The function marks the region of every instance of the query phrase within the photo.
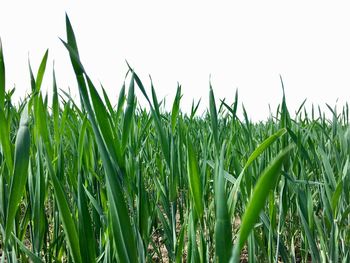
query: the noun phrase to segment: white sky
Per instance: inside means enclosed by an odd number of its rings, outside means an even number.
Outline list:
[[[235,89],[238,88],[240,101],[244,104],[252,120],[266,119],[269,114],[269,103],[274,111],[282,96],[279,74],[283,76],[289,109],[294,112],[306,97],[307,105],[328,103],[334,106],[337,100],[340,107],[350,96],[350,7],[346,2],[328,1],[234,1],[221,2],[217,1],[174,1],[170,4],[166,1],[121,1],[117,3],[110,1],[3,1],[0,6],[0,36],[2,40],[5,58],[8,90],[16,84],[15,100],[22,97],[30,88],[27,60],[29,56],[35,73],[46,48],[50,49],[47,71],[42,88],[51,94],[52,64],[54,59],[59,87],[66,90],[70,87],[73,94],[77,94],[77,87],[67,52],[57,37],[65,38],[65,11],[69,16],[76,34],[83,64],[97,85],[100,80],[115,103],[127,69],[125,58],[132,65],[148,88],[149,86],[148,74],[151,74],[159,98],[166,96],[168,105],[172,103],[178,81],[182,84],[184,97],[181,104],[184,111],[190,110],[192,99],[198,100],[202,96],[202,111],[208,106],[208,90],[210,73],[216,98],[224,98],[231,104],[234,99]],[[143,96],[138,92],[139,101]]]

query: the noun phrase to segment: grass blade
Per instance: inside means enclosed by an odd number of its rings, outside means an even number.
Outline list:
[[[0,124],[1,122],[0,129],[0,142],[2,147],[3,155],[4,153],[6,163],[8,167],[8,170],[12,172],[13,170],[13,162],[10,137],[9,131],[8,122],[5,115],[4,111],[0,108]]]
[[[216,213],[215,236],[215,254],[217,262],[228,262],[231,256],[232,248],[232,237],[231,224],[227,205],[227,201],[225,185],[224,170],[223,166],[224,160],[225,146],[223,146],[221,152],[218,167],[218,173],[215,178],[217,180],[216,185],[215,191]]]
[[[5,82],[6,84],[5,77],[5,68],[3,52],[2,42],[0,38],[0,107],[1,111],[4,107],[5,97]]]
[[[36,82],[35,80],[36,86],[36,92],[39,92],[41,87],[42,82],[46,67],[48,57],[48,53],[49,53],[48,49],[47,49],[43,57],[37,73]]]
[[[203,215],[204,206],[203,205],[203,201],[202,186],[197,159],[196,154],[191,141],[189,137],[187,137],[187,161],[188,179],[192,198],[193,198],[194,202],[194,206],[198,216],[201,219]]]
[[[28,169],[30,149],[30,137],[28,125],[29,123],[28,113],[28,109],[27,104],[22,112],[19,129],[17,134],[15,146],[15,151],[14,166],[13,175],[11,180],[10,193],[6,220],[5,239],[5,244],[7,244],[9,240],[13,226],[16,213],[24,192],[28,174]]]
[[[72,214],[69,207],[67,198],[64,191],[62,186],[55,173],[52,166],[52,163],[48,154],[45,150],[46,162],[49,168],[49,174],[50,174],[58,208],[63,227],[64,232],[67,238],[67,242],[74,261],[78,263],[82,261],[79,242],[78,235]]]
[[[124,152],[125,151],[128,137],[129,137],[132,120],[133,115],[134,111],[134,102],[135,98],[134,93],[134,72],[131,77],[128,94],[126,110],[125,111],[123,127],[122,138],[122,152]]]
[[[212,87],[210,82],[209,101],[210,106],[209,104],[211,122],[212,132],[214,138],[214,142],[216,151],[216,155],[219,156],[220,152],[219,142],[218,127],[218,121],[217,112],[216,108],[215,99]]]
[[[236,262],[239,256],[239,254],[245,243],[259,216],[259,214],[266,202],[269,192],[274,189],[275,186],[279,177],[282,165],[286,157],[293,148],[291,147],[287,147],[277,156],[266,170],[262,174],[257,182],[243,216],[238,241],[235,246],[233,254],[230,262]]]

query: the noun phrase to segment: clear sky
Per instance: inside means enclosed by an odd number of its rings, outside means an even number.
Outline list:
[[[101,82],[115,103],[127,69],[125,58],[149,87],[148,74],[151,74],[159,98],[166,96],[168,105],[172,103],[178,81],[183,87],[182,109],[186,111],[190,108],[192,100],[202,98],[202,111],[207,107],[210,73],[216,98],[226,98],[227,103],[233,103],[236,88],[250,116],[255,120],[267,119],[269,112],[269,103],[274,111],[282,96],[279,74],[283,76],[289,109],[294,112],[306,97],[308,107],[313,103],[323,106],[327,103],[340,106],[350,98],[350,5],[344,1],[173,1],[2,1],[0,12],[0,34],[3,44],[6,65],[7,89],[16,85],[15,99],[22,97],[30,88],[28,68],[28,54],[35,73],[46,48],[49,48],[48,71],[43,83],[43,90],[51,95],[52,65],[54,59],[59,88],[66,90],[70,87],[72,94],[77,94],[77,87],[67,52],[57,37],[65,38],[65,12],[67,12],[74,27],[83,64],[96,84]]]

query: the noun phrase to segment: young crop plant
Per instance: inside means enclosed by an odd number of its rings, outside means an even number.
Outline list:
[[[202,115],[197,114],[200,102],[193,102],[190,113],[182,112],[182,87],[178,84],[170,112],[166,110],[165,101],[158,98],[151,78],[147,86],[131,65],[126,64],[127,72],[118,94],[118,102],[114,107],[103,86],[97,88],[84,66],[86,62],[79,52],[77,41],[70,20],[66,16],[66,37],[61,39],[63,49],[67,51],[76,80],[80,101],[79,105],[58,84],[53,70],[52,96],[45,95],[41,88],[51,54],[46,50],[36,73],[29,62],[31,92],[19,102],[14,102],[12,96],[16,90],[6,87],[5,59],[6,49],[0,42],[0,262],[131,262],[350,262],[350,164],[350,132],[347,103],[340,111],[328,105],[332,118],[327,119],[322,111],[312,107],[311,115],[306,109],[305,100],[294,116],[289,111],[282,81],[282,100],[275,114],[258,123],[252,122],[244,106],[240,109],[238,91],[234,95],[232,105],[229,98],[216,101],[211,81],[209,84],[209,106]],[[138,104],[137,93],[146,99],[147,107]],[[243,117],[238,114],[242,109]]]

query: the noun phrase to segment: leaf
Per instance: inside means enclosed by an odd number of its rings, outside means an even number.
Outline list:
[[[2,43],[1,38],[0,41],[0,110],[4,109],[5,95],[5,83],[6,85],[5,78],[5,68],[3,52]]]
[[[282,128],[274,134],[269,137],[260,144],[249,157],[244,167],[244,170],[246,170],[249,165],[268,147],[280,137],[285,134],[287,130],[284,128]]]
[[[106,118],[98,114],[107,112],[102,109],[103,105],[102,101],[99,97],[94,87],[86,74],[84,69],[80,61],[76,44],[74,33],[67,15],[66,17],[66,23],[68,44],[63,41],[62,42],[70,53],[71,60],[76,76],[81,97],[88,114],[96,141],[101,157],[105,173],[107,192],[113,237],[114,237],[116,245],[116,249],[118,256],[118,260],[122,262],[138,262],[136,243],[136,238],[133,231],[129,214],[129,210],[124,198],[124,192],[119,181],[117,181],[115,165],[113,166],[110,154],[107,150],[106,145],[101,135],[100,131],[106,130],[106,128],[96,121],[96,117]],[[100,111],[95,114],[90,102],[84,77],[84,73],[88,81],[91,96],[94,104],[94,108]]]
[[[183,254],[184,242],[185,233],[187,224],[183,224],[181,227],[178,240],[178,243],[176,247],[175,256],[175,262],[177,263],[181,263],[182,261]]]
[[[225,170],[223,170],[224,175],[225,179],[229,181],[230,183],[234,184],[236,182],[236,178],[231,174],[229,173]],[[208,159],[207,163],[211,168],[215,170],[215,163],[213,161],[209,160]]]
[[[134,102],[135,98],[134,91],[134,72],[131,77],[128,94],[126,110],[125,111],[123,126],[122,137],[122,151],[124,152],[126,148],[127,140],[130,134],[130,130],[134,111]]]
[[[301,220],[309,245],[311,249],[311,254],[314,262],[321,262],[320,258],[319,251],[315,242],[314,238],[313,238],[309,228],[308,223],[303,214],[301,210],[299,204],[298,206],[298,210]]]
[[[224,166],[225,150],[225,146],[222,146],[221,152],[218,165],[217,174],[215,177],[216,182],[215,191],[216,214],[215,231],[215,257],[218,262],[228,262],[231,256],[232,250],[232,235],[230,217],[228,212],[226,192],[225,184],[224,171],[223,164]]]
[[[210,117],[211,121],[212,133],[214,138],[214,142],[217,156],[219,156],[220,150],[219,144],[218,125],[217,111],[216,108],[214,95],[212,87],[210,82],[209,101],[210,108],[209,106],[210,112]]]
[[[125,83],[123,83],[123,85],[121,89],[119,94],[117,108],[116,115],[117,119],[118,119],[122,112],[123,107],[125,102]]]
[[[110,115],[113,116],[114,116],[115,113],[107,94],[103,86],[102,87],[102,83],[101,86],[103,94],[104,100],[108,109]]]
[[[4,112],[0,107],[0,124],[1,122],[0,129],[0,141],[2,148],[2,149],[8,169],[11,173],[13,170],[13,162],[10,137],[9,131],[8,122],[5,116]]]
[[[78,178],[78,207],[79,225],[78,223],[79,237],[80,249],[83,262],[96,262],[95,239],[93,233],[93,227],[92,229],[93,224],[92,224],[88,208],[86,200],[85,192],[83,186],[82,175],[83,174],[79,173]]]
[[[336,213],[338,205],[339,205],[339,201],[343,190],[343,181],[339,181],[339,182],[334,193],[333,193],[331,201],[332,210],[333,210],[334,217],[336,217]]]
[[[35,98],[35,108],[34,106],[35,112],[35,123],[36,129],[38,133],[37,135],[40,135],[44,143],[50,157],[51,159],[53,155],[52,149],[52,145],[49,130],[47,120],[48,122],[47,115],[47,110],[43,102],[41,94]]]
[[[161,121],[161,117],[159,109],[159,106],[156,95],[153,85],[152,80],[151,83],[152,92],[153,106],[149,99],[147,94],[141,81],[135,72],[130,68],[130,69],[134,74],[135,81],[148,102],[150,107],[155,126],[158,134],[161,146],[162,151],[167,164],[169,168],[171,167],[170,162],[170,155],[169,144],[167,138],[166,133]]]
[[[55,71],[53,68],[53,87],[52,106],[53,121],[54,129],[54,136],[56,144],[57,146],[60,138],[59,131],[59,103],[57,89],[57,85],[56,80]]]
[[[69,208],[68,201],[62,186],[55,173],[53,169],[51,161],[46,150],[45,152],[46,161],[51,178],[54,190],[55,198],[58,208],[64,232],[66,236],[67,243],[73,258],[74,262],[82,262],[82,258],[81,258],[79,241],[75,223],[74,222],[73,217]]]
[[[80,130],[79,134],[78,145],[78,170],[80,171],[82,166],[83,148],[84,144],[84,140],[87,127],[88,123],[88,122],[87,118],[84,118],[83,123]]]
[[[277,132],[266,139],[257,147],[249,157],[244,167],[234,183],[234,185],[232,188],[229,199],[230,209],[230,213],[231,215],[234,210],[237,202],[237,196],[243,176],[245,172],[252,162],[256,159],[273,143],[287,131],[283,128],[278,131]]]
[[[15,241],[16,241],[22,251],[29,257],[32,262],[37,263],[41,263],[45,262],[43,261],[36,255],[27,248],[14,234],[13,237]]]
[[[195,151],[194,151],[192,143],[189,137],[187,137],[187,164],[188,178],[191,195],[194,201],[194,206],[196,211],[199,218],[202,218],[204,209],[203,202],[203,197],[201,179],[200,177],[198,163]]]
[[[279,177],[283,162],[293,148],[290,146],[281,151],[268,167],[267,167],[259,178],[255,186],[249,202],[246,207],[245,212],[243,216],[238,240],[234,248],[233,254],[231,258],[231,262],[236,262],[235,260],[239,258],[239,254],[245,243],[259,216],[260,212],[264,206],[270,191],[274,189]]]
[[[33,235],[33,252],[40,253],[44,238],[46,225],[45,218],[45,213],[44,209],[42,209],[45,205],[45,198],[46,192],[45,177],[43,169],[43,164],[41,156],[42,156],[42,144],[40,139],[37,147],[38,151],[36,155],[36,168],[37,170],[35,174],[31,173],[29,174],[31,175],[28,180],[28,186],[31,179],[35,185],[35,190],[29,192],[33,195],[34,203],[32,206],[32,216],[34,232]],[[31,169],[29,167],[29,172]]]
[[[19,128],[17,134],[15,146],[15,151],[14,166],[13,175],[11,179],[11,183],[9,197],[7,215],[6,219],[5,238],[5,245],[8,244],[9,239],[11,235],[11,231],[13,230],[14,219],[24,192],[28,174],[28,169],[30,149],[30,137],[28,125],[29,120],[28,117],[28,106],[26,105],[22,113]]]
[[[35,81],[36,85],[36,92],[39,92],[41,87],[42,82],[46,67],[48,56],[48,49],[47,49],[43,57],[37,73],[37,76]]]
[[[180,103],[181,97],[181,87],[182,86],[178,85],[176,95],[173,104],[171,115],[171,124],[172,134],[176,133],[175,132],[176,122],[176,120],[178,116]]]

